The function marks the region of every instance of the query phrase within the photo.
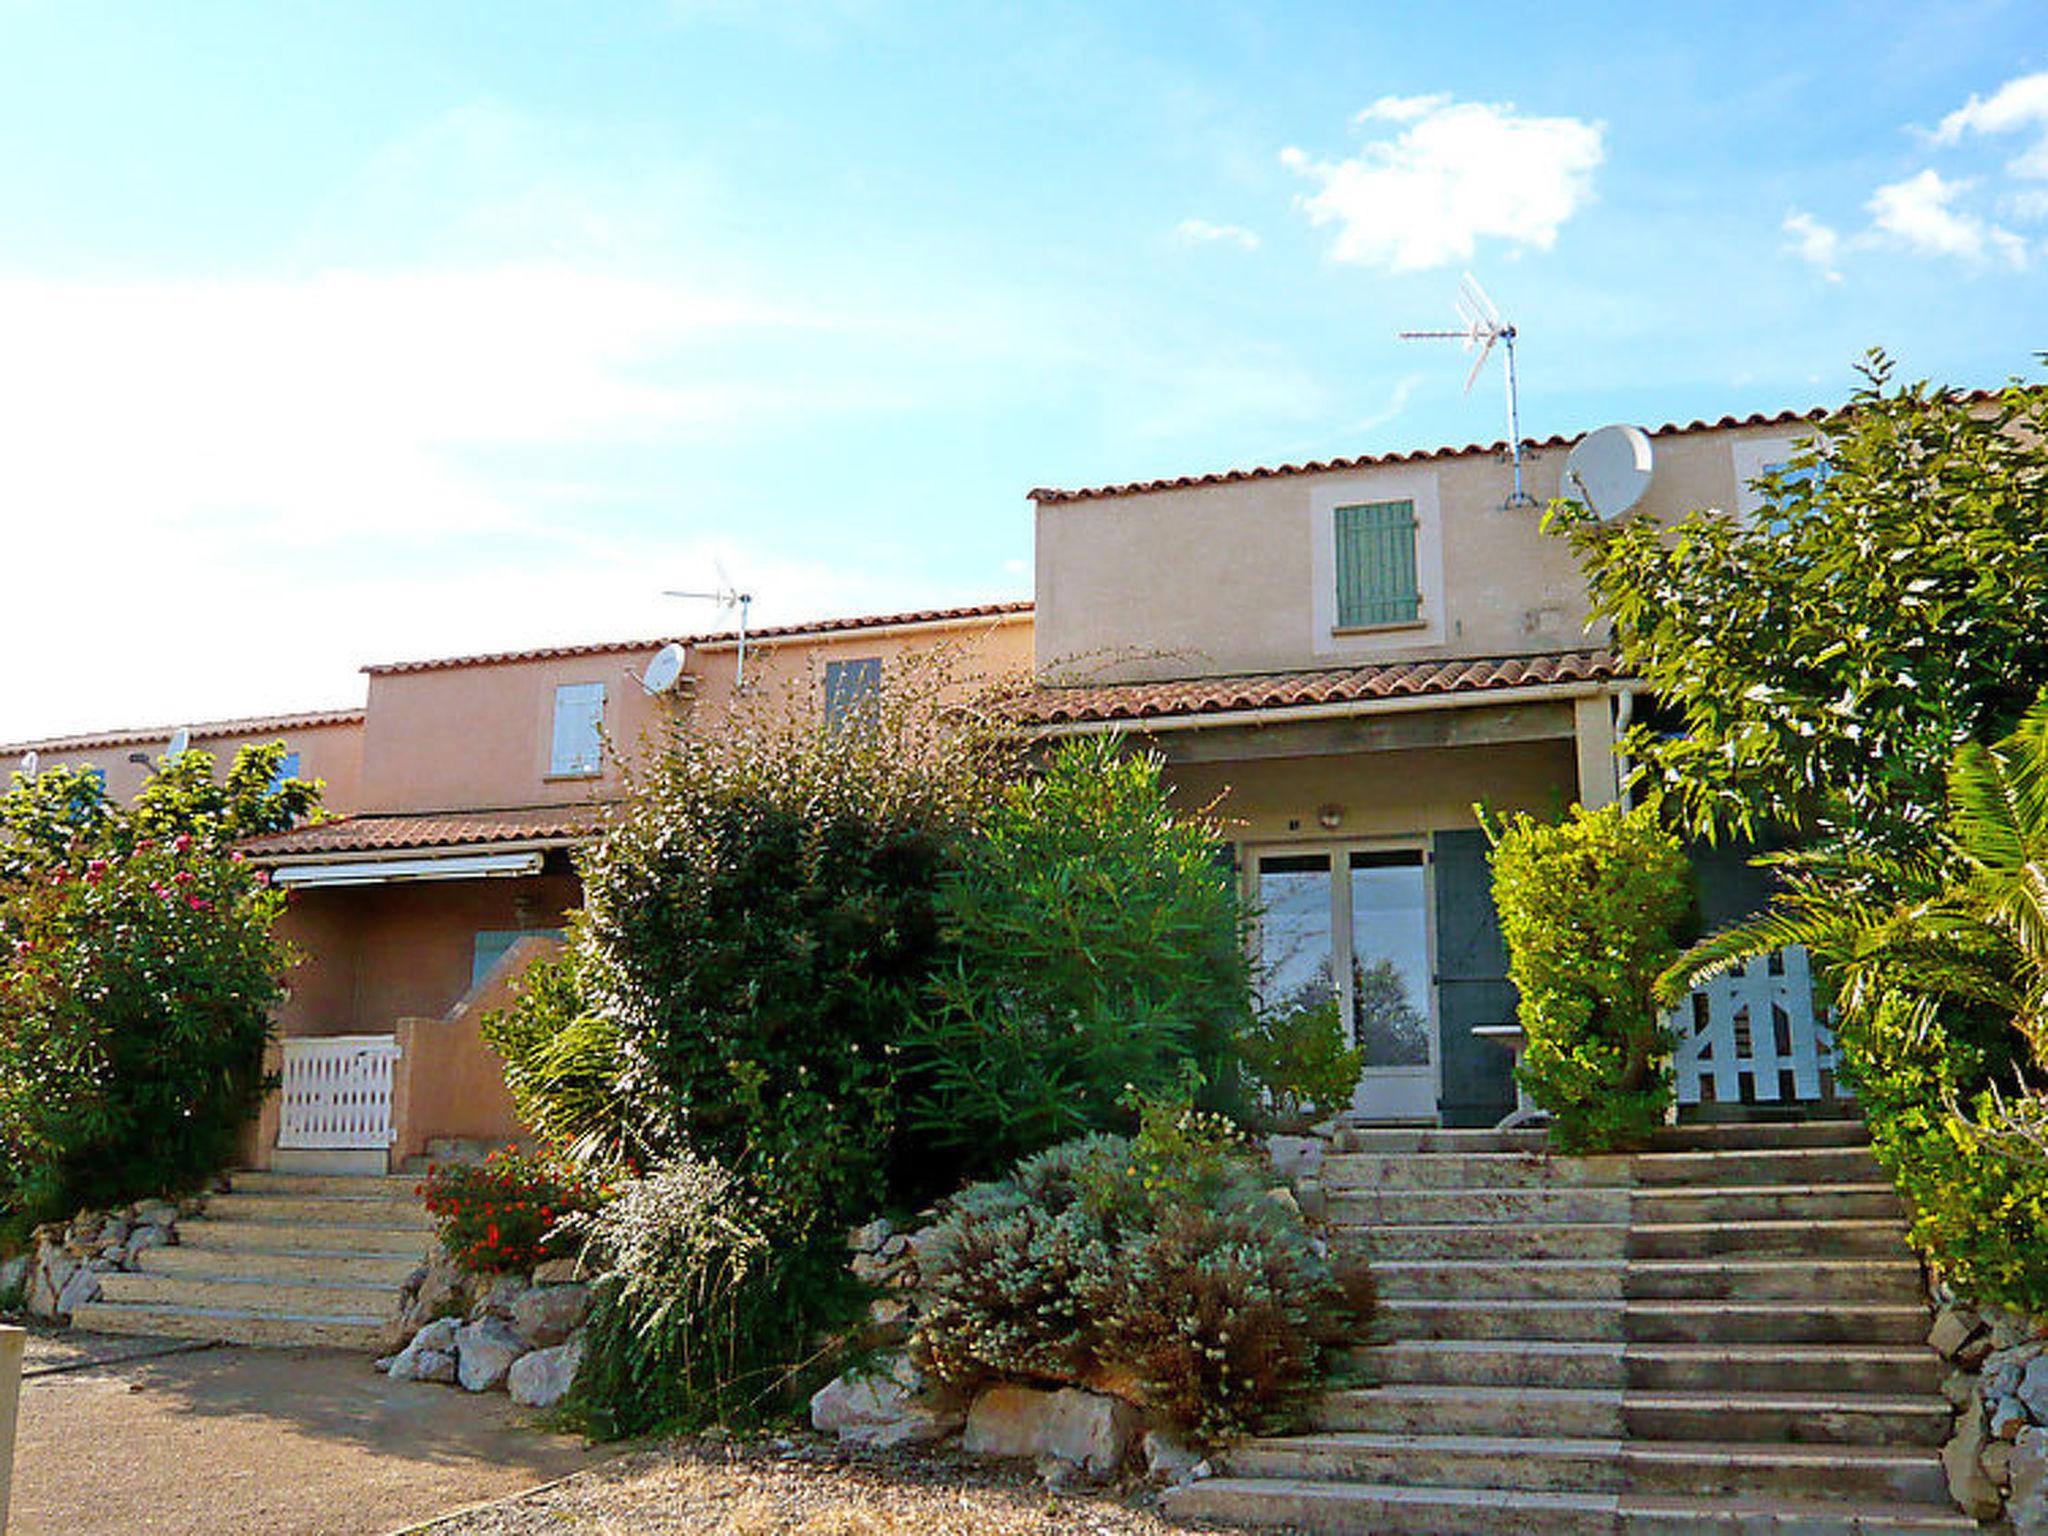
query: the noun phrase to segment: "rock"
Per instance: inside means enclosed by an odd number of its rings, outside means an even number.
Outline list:
[[[1954,1358],[1957,1365],[1965,1369],[1979,1369],[1992,1352],[1992,1342],[1989,1331],[1980,1333],[1960,1348]]]
[[[67,1320],[79,1307],[98,1300],[101,1294],[100,1273],[89,1267],[76,1270],[60,1293],[55,1309],[58,1316]]]
[[[1978,1384],[1977,1378],[1966,1372],[1952,1371],[1942,1382],[1940,1390],[1943,1396],[1951,1405],[1959,1408],[1976,1395]]]
[[[1960,1415],[1955,1435],[1943,1448],[1941,1456],[1951,1494],[1958,1506],[1976,1520],[1996,1519],[2005,1505],[2000,1490],[1984,1473],[1980,1460],[1987,1444],[1984,1410],[1981,1401],[1973,1398]]]
[[[809,1405],[813,1427],[844,1442],[882,1448],[936,1441],[960,1429],[964,1417],[955,1401],[942,1394],[929,1392],[921,1375],[906,1357],[896,1356],[885,1369],[842,1375],[814,1394]]]
[[[455,1383],[458,1379],[460,1367],[457,1356],[451,1352],[431,1349],[408,1349],[394,1359],[388,1374],[393,1381],[415,1381],[437,1383]]]
[[[1982,1326],[1979,1316],[1973,1309],[1952,1306],[1943,1309],[1937,1317],[1927,1339],[1927,1344],[1945,1358],[1955,1359],[1966,1344],[1978,1333]]]
[[[1084,1468],[1055,1456],[1046,1455],[1036,1458],[1034,1465],[1035,1474],[1042,1486],[1053,1492],[1066,1492],[1086,1486],[1093,1480]]]
[[[491,1390],[503,1384],[514,1361],[528,1351],[526,1344],[505,1322],[496,1317],[488,1316],[461,1326],[457,1334],[457,1378],[465,1389],[473,1393]]]
[[[133,1267],[138,1256],[148,1250],[172,1245],[176,1239],[173,1230],[166,1225],[145,1224],[136,1227],[132,1232],[124,1248],[122,1256],[124,1267]]]
[[[438,1317],[461,1314],[468,1306],[469,1278],[444,1254],[440,1254],[420,1271],[414,1271],[419,1278],[416,1284],[408,1280],[409,1296],[401,1313],[401,1321],[408,1330],[415,1330]]]
[[[2030,1427],[2022,1431],[2011,1452],[2011,1498],[2007,1509],[2014,1536],[2048,1536],[2048,1428]]]
[[[863,1226],[851,1229],[847,1239],[849,1249],[857,1253],[873,1253],[879,1250],[893,1233],[893,1227],[886,1218],[878,1218]]]
[[[0,1296],[9,1296],[26,1290],[30,1260],[30,1255],[22,1254],[14,1257],[0,1260]]]
[[[81,1262],[64,1248],[46,1239],[39,1247],[31,1266],[26,1304],[31,1315],[55,1321],[61,1314],[60,1297],[82,1267]]]
[[[516,1301],[530,1288],[526,1276],[514,1274],[502,1274],[493,1277],[478,1296],[469,1311],[469,1318],[474,1321],[489,1317],[509,1320]]]
[[[560,1345],[585,1322],[590,1312],[592,1301],[590,1287],[578,1284],[537,1286],[523,1292],[513,1303],[509,1319],[514,1330],[533,1349]]]
[[[1307,1220],[1318,1223],[1328,1220],[1328,1197],[1326,1189],[1320,1180],[1303,1178],[1294,1186],[1298,1208]]]
[[[863,1252],[855,1254],[850,1266],[853,1274],[866,1285],[882,1286],[889,1280],[893,1267],[890,1263],[874,1253]]]
[[[583,1337],[578,1333],[563,1344],[533,1351],[514,1362],[508,1376],[508,1391],[513,1401],[528,1408],[548,1409],[557,1405],[572,1387],[583,1356]]]
[[[1281,1185],[1275,1187],[1268,1192],[1268,1199],[1298,1219],[1303,1213],[1295,1192],[1287,1186]]]
[[[2016,1397],[2000,1397],[1986,1401],[1986,1417],[1989,1435],[1994,1442],[2012,1442],[2030,1422],[2027,1410]]]
[[[909,1254],[909,1238],[903,1234],[895,1234],[888,1237],[876,1251],[881,1259],[893,1263]]]
[[[1117,1472],[1139,1425],[1136,1411],[1124,1401],[1073,1388],[1051,1391],[1005,1384],[986,1389],[976,1398],[966,1420],[964,1448],[972,1454],[1037,1457],[1051,1455],[1104,1478]]]
[[[587,1278],[579,1259],[574,1257],[549,1259],[536,1266],[532,1276],[533,1284],[537,1286],[567,1284]]]
[[[133,1220],[138,1225],[164,1227],[173,1227],[180,1216],[179,1206],[167,1200],[154,1198],[138,1202],[133,1209]]]
[[[394,1364],[400,1357],[402,1351],[378,1358],[373,1363],[373,1369],[380,1373],[388,1373]]]
[[[2036,1424],[2048,1425],[2048,1355],[2034,1357],[2028,1362],[2016,1388],[2016,1395]]]
[[[2010,1485],[2012,1446],[2004,1441],[1995,1440],[1987,1445],[1980,1458],[1980,1465],[1986,1476],[1992,1482],[2003,1488]]]
[[[1142,1439],[1141,1448],[1148,1477],[1155,1482],[1171,1486],[1177,1486],[1192,1480],[1195,1468],[1203,1463],[1200,1453],[1168,1432],[1158,1429],[1147,1430]]]
[[[1267,1139],[1268,1157],[1276,1173],[1284,1178],[1313,1177],[1319,1175],[1327,1149],[1326,1143],[1319,1136],[1275,1135]]]
[[[418,1331],[408,1347],[446,1352],[455,1351],[460,1324],[455,1318],[442,1318],[429,1323]]]

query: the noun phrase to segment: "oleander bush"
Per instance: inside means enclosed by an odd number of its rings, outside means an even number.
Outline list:
[[[912,1339],[914,1359],[936,1380],[965,1388],[994,1379],[1081,1384],[1127,1397],[1202,1441],[1279,1428],[1328,1371],[1337,1348],[1356,1335],[1375,1307],[1369,1275],[1360,1264],[1335,1269],[1298,1211],[1259,1161],[1239,1147],[1233,1127],[1182,1099],[1154,1096],[1141,1103],[1139,1130],[1131,1137],[1094,1134],[1024,1159],[1008,1178],[971,1186],[953,1197],[919,1252],[926,1307]]]
[[[476,1274],[529,1273],[542,1261],[574,1254],[579,1218],[597,1209],[603,1192],[583,1174],[555,1156],[500,1148],[477,1164],[458,1163],[432,1166],[419,1187],[420,1198],[435,1221],[442,1247],[461,1268]]]
[[[245,748],[218,784],[209,755],[194,751],[162,764],[133,805],[116,804],[84,770],[53,769],[32,779],[17,774],[0,808],[0,1234],[95,1207],[196,1188],[226,1165],[268,1087],[262,1059],[289,955],[272,931],[287,901],[233,846],[241,837],[290,825],[317,808],[317,785],[277,779],[284,745]]]
[[[1526,1044],[1517,1074],[1533,1100],[1551,1115],[1551,1137],[1562,1151],[1611,1151],[1639,1144],[1662,1123],[1672,1099],[1671,1044],[1654,992],[1658,979],[1679,954],[1676,938],[1692,904],[1690,869],[1678,841],[1660,825],[1654,804],[1627,809],[1616,803],[1593,812],[1574,805],[1564,820],[1551,825],[1524,813],[1489,827],[1495,896]]]
[[[1339,1001],[1332,997],[1322,1002],[1278,1008],[1260,1014],[1240,1037],[1237,1049],[1252,1089],[1250,1117],[1262,1130],[1294,1135],[1351,1108],[1365,1064],[1365,1048],[1346,1044]]]

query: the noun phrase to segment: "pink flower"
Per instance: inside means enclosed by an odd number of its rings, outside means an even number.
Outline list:
[[[181,886],[190,885],[195,881],[196,877],[192,871],[180,869],[173,876],[175,883]]]
[[[109,867],[108,862],[103,859],[93,859],[86,865],[85,878],[89,884],[96,884],[108,873]]]
[[[32,942],[26,939],[16,940],[14,951],[17,957],[25,958],[33,953],[34,949]]]
[[[180,833],[174,841],[173,845],[176,851],[181,854],[189,851],[192,845],[192,840],[189,834]]]
[[[191,910],[198,912],[212,911],[212,902],[204,898],[195,895],[187,897],[187,903]]]

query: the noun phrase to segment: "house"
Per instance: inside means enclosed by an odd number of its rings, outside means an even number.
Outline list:
[[[1227,824],[1246,895],[1255,903],[1268,1006],[1336,1001],[1369,1062],[1354,1108],[1364,1122],[1491,1126],[1515,1109],[1511,1050],[1515,1003],[1491,898],[1486,846],[1473,807],[1554,815],[1575,799],[1597,808],[1621,793],[1617,738],[1644,702],[1601,636],[1587,634],[1589,595],[1568,545],[1538,527],[1573,442],[1554,437],[1524,450],[1530,504],[1510,505],[1511,469],[1501,445],[1393,454],[1080,489],[1036,491],[1035,689],[1021,705],[1025,727],[1043,738],[1118,731],[1162,754],[1181,804],[1214,807]],[[1703,1001],[1698,1037],[1681,1046],[1682,1098],[1776,1101],[1826,1097],[1831,1056],[1794,957],[1737,979],[1781,1027],[1735,1043],[1735,1020],[1750,994]],[[1705,505],[1754,512],[1753,478],[1788,459],[1819,413],[1669,425],[1651,433],[1655,469],[1638,514],[1668,520]],[[1760,893],[1742,858],[1724,852],[1701,861],[1710,920],[1752,910]],[[1789,1029],[1788,1061],[1751,1059]]]
[[[384,1173],[442,1141],[503,1141],[519,1133],[498,1060],[480,1040],[480,1016],[505,1002],[520,970],[557,940],[581,895],[572,856],[621,797],[630,759],[675,718],[713,727],[737,694],[742,655],[736,635],[568,646],[369,666],[364,709],[189,727],[189,743],[225,761],[240,744],[284,739],[302,777],[325,779],[327,820],[251,841],[246,851],[293,895],[279,935],[302,956],[289,975],[274,1063],[284,1082],[244,1141],[249,1167]],[[1016,602],[762,629],[746,638],[745,689],[812,698],[821,711],[846,707],[912,653],[949,647],[963,675],[1026,675],[1030,665],[1030,603]],[[168,729],[65,738],[0,750],[99,770],[110,793],[131,796],[171,739]],[[648,663],[671,643],[681,650],[681,670],[659,693],[642,686]]]

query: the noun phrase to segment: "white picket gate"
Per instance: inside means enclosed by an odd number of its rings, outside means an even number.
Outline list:
[[[1816,1012],[1809,957],[1803,947],[1789,946],[1753,960],[1698,988],[1666,1018],[1676,1037],[1674,1060],[1678,1104],[1808,1102],[1850,1097],[1835,1081],[1837,1058],[1832,1034]]]
[[[282,1101],[277,1147],[289,1149],[385,1149],[394,1142],[393,1085],[400,1050],[395,1036],[340,1036],[283,1040]]]

